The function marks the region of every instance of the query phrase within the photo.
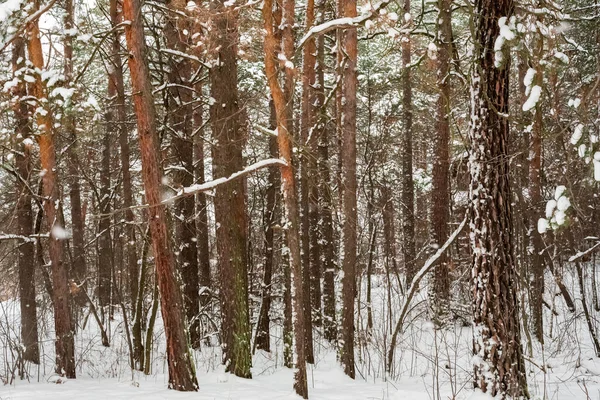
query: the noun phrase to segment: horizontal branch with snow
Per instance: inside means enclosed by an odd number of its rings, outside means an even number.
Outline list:
[[[333,30],[355,27],[376,16],[379,15],[379,11],[385,8],[389,4],[390,0],[383,0],[368,12],[356,17],[347,17],[337,18],[314,26],[303,36],[298,45],[296,51],[302,48],[306,41],[316,36],[322,35]]]
[[[272,158],[257,162],[240,171],[234,173],[228,177],[224,177],[212,180],[211,181],[186,187],[178,191],[176,195],[163,200],[162,203],[167,204],[177,199],[187,196],[208,191],[214,189],[218,186],[242,177],[263,168],[276,165],[279,166],[287,166],[287,163],[282,159]]]

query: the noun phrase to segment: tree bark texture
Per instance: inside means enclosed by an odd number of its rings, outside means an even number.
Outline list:
[[[142,175],[146,199],[149,205],[148,214],[157,279],[160,292],[161,309],[166,337],[169,374],[169,388],[181,391],[197,391],[198,385],[189,350],[184,326],[183,301],[179,285],[175,277],[173,254],[171,250],[165,206],[161,204],[161,178],[162,174],[160,166],[158,138],[156,126],[156,115],[148,66],[141,5],[139,0],[123,0],[123,15],[125,20],[130,21],[125,27],[125,33],[129,55],[128,61],[131,77],[132,91],[137,124],[142,166]]]
[[[470,218],[472,255],[472,277],[474,332],[473,351],[475,355],[474,372],[474,385],[492,396],[516,398],[527,396],[525,368],[520,339],[519,315],[517,294],[518,284],[516,265],[513,254],[512,235],[513,231],[508,149],[509,132],[508,107],[509,83],[509,56],[505,53],[503,64],[495,66],[494,44],[499,34],[499,17],[510,17],[513,12],[513,0],[477,0],[475,4],[474,23],[475,63],[471,78],[471,119],[469,132],[471,185],[470,190]]]

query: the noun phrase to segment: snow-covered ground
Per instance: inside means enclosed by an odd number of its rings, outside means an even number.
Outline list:
[[[253,379],[242,379],[225,373],[220,361],[220,348],[207,346],[194,353],[200,389],[198,393],[181,393],[168,390],[164,346],[164,334],[158,324],[152,356],[152,374],[147,376],[130,370],[122,323],[118,314],[110,324],[111,348],[102,347],[97,328],[90,317],[84,329],[78,331],[76,342],[78,379],[65,380],[53,374],[52,322],[47,315],[40,323],[45,338],[42,344],[42,365],[28,365],[29,380],[15,379],[9,384],[0,387],[0,399],[121,399],[245,399],[249,400],[298,399],[292,388],[293,371],[283,367],[279,326],[274,326],[272,334],[273,353],[257,352],[253,360]],[[415,302],[416,306],[398,343],[393,371],[385,377],[383,364],[389,341],[390,324],[388,318],[386,290],[382,280],[374,280],[373,309],[374,328],[370,337],[358,337],[356,349],[357,379],[353,381],[344,375],[336,359],[335,349],[325,342],[316,329],[315,342],[316,364],[308,368],[309,394],[311,399],[330,400],[357,399],[374,400],[469,399],[480,398],[471,388],[471,328],[457,325],[441,330],[435,330],[425,317],[426,303],[426,290],[422,290]],[[555,297],[558,315],[550,321],[550,311],[546,310],[546,343],[543,352],[540,344],[533,343],[533,358],[527,357],[529,387],[532,399],[600,399],[600,359],[595,357],[579,301],[577,315],[564,311],[561,297]],[[5,336],[18,333],[18,303],[10,299],[0,304],[0,378],[5,378],[13,360]],[[359,324],[362,330],[366,320],[366,308],[363,291],[359,300]],[[401,296],[395,296],[392,302],[395,310],[402,302]],[[528,355],[527,340],[523,334],[524,351]],[[554,290],[549,279],[548,290]],[[571,290],[572,295],[578,295],[578,290]]]

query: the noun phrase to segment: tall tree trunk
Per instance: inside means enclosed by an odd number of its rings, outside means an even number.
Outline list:
[[[167,344],[167,355],[169,370],[169,388],[181,391],[196,391],[198,386],[186,338],[182,308],[183,301],[180,289],[175,277],[173,256],[170,244],[165,206],[161,204],[161,173],[158,155],[159,151],[155,109],[149,70],[146,63],[147,55],[141,5],[139,0],[123,0],[123,15],[125,20],[131,22],[124,27],[129,54],[128,61],[131,77],[134,106],[136,115],[142,165],[142,174],[146,199],[149,205],[148,213],[158,285],[160,291],[161,309]]]
[[[268,185],[266,196],[266,213],[264,217],[265,244],[264,267],[264,276],[262,286],[262,300],[257,329],[255,343],[255,347],[262,350],[270,351],[270,321],[269,314],[271,306],[271,291],[274,259],[274,250],[275,238],[273,226],[276,222],[278,200],[277,195],[280,185],[279,172],[271,167],[268,173]],[[277,139],[276,135],[269,137],[269,153],[271,158],[278,158]],[[270,102],[270,129],[276,129],[277,125],[277,118],[274,104],[272,100]]]
[[[315,208],[314,203],[316,199],[310,198],[314,186],[313,182],[315,170],[315,155],[313,151],[316,133],[314,129],[315,122],[314,95],[316,52],[315,39],[310,39],[304,44],[303,52],[302,91],[300,136],[303,147],[300,160],[301,184],[301,198],[302,262],[304,294],[306,357],[308,363],[314,363],[314,354],[312,334],[313,308],[320,299],[313,299],[316,294],[320,297],[320,282],[315,282],[315,274],[318,268],[318,248],[313,246],[316,236],[313,231],[315,227],[311,218],[311,207]],[[308,0],[306,5],[305,28],[306,33],[314,24],[314,0]]]
[[[60,201],[57,171],[54,131],[54,119],[47,103],[42,103],[35,113],[38,132],[37,138],[40,151],[41,166],[43,173],[43,201],[44,213],[49,231],[49,250],[52,272],[53,301],[56,341],[56,372],[69,378],[75,378],[74,335],[71,319],[67,275],[67,270],[63,262],[64,228],[59,225],[59,216],[56,208]],[[29,59],[34,67],[40,72],[35,75],[35,81],[31,86],[31,95],[37,99],[47,98],[47,90],[41,76],[44,66],[43,54],[37,18],[28,24],[27,30]],[[40,9],[39,0],[30,0],[32,14]]]
[[[222,308],[222,331],[225,338],[224,345],[224,362],[228,370],[239,377],[251,378],[251,337],[248,306],[247,267],[247,222],[244,180],[236,180],[220,186],[216,192],[214,200],[217,244],[221,282],[220,293]],[[214,57],[220,62],[209,71],[211,87],[211,97],[215,100],[210,108],[210,112],[214,142],[212,150],[213,158],[213,174],[214,178],[225,177],[243,169],[242,151],[245,143],[245,136],[240,121],[240,107],[238,101],[237,46],[238,35],[236,11],[224,6],[223,0],[218,0],[212,3],[214,14],[211,43],[215,52]]]
[[[79,285],[85,280],[87,273],[87,268],[85,256],[84,227],[84,222],[81,204],[80,173],[79,171],[80,167],[78,151],[78,140],[76,132],[75,120],[75,116],[72,111],[68,111],[65,116],[63,125],[70,142],[68,149],[68,169],[69,197],[71,208],[72,236],[73,249],[72,270],[72,277]],[[65,85],[71,86],[73,71],[73,36],[70,34],[65,34],[64,41],[64,65]],[[66,0],[65,7],[64,28],[67,33],[74,27],[74,5],[73,0]]]
[[[401,46],[402,52],[402,73],[401,77],[402,93],[402,113],[401,117],[402,123],[402,187],[401,191],[402,207],[402,215],[403,251],[406,280],[406,286],[409,287],[416,272],[415,231],[414,224],[414,195],[413,172],[412,107],[412,89],[410,65],[411,63],[411,47],[410,34],[408,33],[402,40]],[[411,15],[411,0],[404,0],[403,10],[405,14]]]
[[[134,203],[133,199],[132,182],[130,167],[130,156],[129,131],[126,124],[127,118],[125,99],[123,75],[123,70],[121,58],[121,34],[119,30],[115,28],[119,23],[121,18],[118,8],[118,0],[110,0],[110,11],[111,25],[114,31],[111,40],[111,53],[110,57],[112,70],[109,75],[116,90],[116,97],[114,105],[116,109],[116,121],[118,129],[120,154],[120,160],[122,176],[123,208],[125,209],[126,235],[127,244],[126,249],[127,265],[129,288],[129,293],[132,303],[136,302],[138,291],[139,271],[137,254],[133,207]]]
[[[357,218],[356,133],[357,51],[357,28],[350,28],[344,31],[342,45],[347,58],[342,75],[342,146],[341,150],[342,164],[343,210],[344,218],[342,227],[344,256],[342,266],[343,275],[342,282],[343,289],[342,302],[342,346],[340,359],[346,375],[354,379],[355,375],[354,354],[354,303],[356,292]],[[343,16],[352,18],[357,15],[356,0],[343,0],[342,8]]]
[[[280,157],[288,163],[281,168],[282,190],[286,213],[287,236],[293,288],[292,292],[296,357],[296,368],[294,388],[297,394],[308,399],[308,391],[306,371],[304,307],[303,292],[300,241],[300,219],[295,182],[295,174],[292,156],[291,117],[289,105],[289,90],[293,81],[294,70],[286,65],[284,82],[285,91],[279,86],[277,62],[278,44],[274,31],[273,0],[264,0],[262,11],[266,35],[264,44],[265,56],[265,70],[276,111],[277,119],[278,144]],[[283,51],[288,60],[292,58],[294,50],[293,38],[291,34],[292,25],[294,20],[294,0],[285,0],[283,7],[284,20],[283,33]]]
[[[197,238],[198,261],[200,292],[200,301],[202,306],[206,305],[210,299],[209,289],[211,288],[210,254],[209,245],[209,236],[208,215],[206,195],[203,193],[196,194],[197,230]],[[194,156],[196,165],[196,181],[199,185],[205,182],[205,167],[204,146],[203,113],[204,108],[200,103],[194,111],[195,147],[195,152]],[[196,84],[196,92],[197,96],[201,96],[202,92],[202,84]]]
[[[19,138],[20,142],[15,144],[15,160],[17,176],[16,183],[16,190],[18,194],[17,205],[18,234],[24,237],[29,237],[33,232],[32,194],[30,187],[30,179],[32,171],[31,150],[31,129],[29,125],[27,106],[23,99],[27,96],[26,85],[22,75],[25,64],[25,40],[19,36],[13,43],[12,60],[13,77],[18,79],[19,83],[13,88],[12,95],[15,100],[13,108],[16,123],[15,130],[15,137]],[[39,364],[39,354],[35,278],[35,243],[30,239],[19,244],[18,253],[18,267],[21,328],[21,338],[24,349],[23,360]]]
[[[471,78],[471,119],[469,132],[471,185],[470,190],[471,203],[470,214],[472,256],[472,277],[474,330],[473,351],[478,361],[474,366],[474,382],[476,387],[493,396],[506,397],[528,397],[524,362],[521,344],[517,293],[518,289],[517,273],[513,253],[512,235],[513,231],[508,149],[509,132],[508,107],[509,83],[509,57],[505,48],[502,65],[496,66],[494,46],[499,33],[498,19],[502,17],[510,18],[513,11],[513,0],[476,0],[474,15],[474,65]]]
[[[336,306],[335,286],[336,258],[334,236],[332,195],[331,190],[331,173],[329,145],[329,133],[336,126],[328,122],[328,115],[324,107],[325,99],[325,83],[324,76],[325,54],[325,43],[324,36],[320,35],[317,40],[316,96],[320,111],[318,126],[320,132],[318,144],[318,197],[320,201],[318,211],[320,215],[319,233],[320,245],[319,253],[322,260],[323,284],[323,316],[324,336],[329,341],[334,343],[337,339]],[[318,24],[324,17],[324,0],[318,0]]]
[[[544,247],[541,236],[537,229],[537,223],[543,209],[541,167],[542,167],[542,146],[543,118],[542,102],[538,101],[534,110],[533,126],[529,143],[529,189],[530,203],[529,230],[531,234],[531,243],[533,247],[533,252],[530,257],[531,277],[531,306],[533,330],[536,338],[540,343],[544,344],[543,331],[543,304],[544,280],[544,268],[543,255]],[[544,43],[542,35],[540,33],[535,44],[536,72],[533,84],[543,87],[543,70],[540,64],[542,60]]]
[[[170,84],[169,93],[172,100],[168,102],[171,119],[171,128],[174,132],[173,139],[173,154],[176,167],[173,178],[174,185],[178,187],[190,187],[194,182],[193,139],[192,135],[193,123],[192,92],[193,88],[191,83],[192,71],[191,59],[185,57],[169,57],[169,72],[168,79]],[[192,348],[200,348],[200,325],[199,314],[200,310],[197,236],[195,216],[195,196],[185,196],[175,201],[176,242],[179,247],[178,263],[183,285],[183,293],[186,318]],[[184,31],[191,31],[190,19],[182,16],[174,17],[175,12],[185,12],[178,8],[174,1],[170,1],[169,5],[173,11],[164,28],[167,44],[170,48],[184,54],[187,49],[186,35]]]
[[[452,43],[451,12],[452,0],[438,0],[438,4],[437,61],[437,78],[438,94],[436,114],[437,124],[437,133],[435,137],[435,144],[432,182],[433,186],[432,190],[431,229],[431,241],[434,251],[446,242],[449,232],[450,181],[449,176],[450,161],[449,154],[450,130],[450,87],[449,83],[450,75],[450,62],[452,55]],[[434,273],[434,283],[432,287],[434,315],[434,319],[438,325],[443,323],[448,313],[450,295],[449,256],[445,251],[440,257]]]
[[[101,154],[99,200],[99,209],[100,217],[98,227],[98,237],[97,241],[98,251],[98,275],[99,303],[102,310],[102,316],[104,317],[105,308],[113,306],[112,295],[112,284],[113,280],[112,273],[113,254],[112,251],[110,206],[111,194],[110,185],[111,137],[115,126],[114,121],[114,110],[109,108],[105,116],[106,126],[101,142]],[[116,89],[112,81],[109,76],[109,83],[108,94],[110,98],[116,97]],[[112,317],[112,308],[109,313]]]

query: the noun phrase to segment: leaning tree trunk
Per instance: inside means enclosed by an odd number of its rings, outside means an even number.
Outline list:
[[[499,66],[495,65],[499,54],[494,51],[494,45],[499,33],[499,17],[510,17],[513,11],[513,0],[477,0],[475,4],[475,32],[474,65],[471,78],[471,119],[469,132],[471,185],[470,190],[470,216],[472,256],[472,277],[474,332],[473,351],[477,361],[474,365],[474,382],[476,387],[493,396],[520,398],[527,395],[525,368],[521,344],[517,293],[518,289],[517,268],[513,253],[512,236],[513,232],[508,148],[509,132],[508,107],[509,85],[509,59],[506,48]]]
[[[304,398],[308,398],[308,391],[306,371],[304,310],[303,292],[300,241],[300,219],[295,182],[295,174],[292,156],[291,115],[288,105],[288,92],[283,90],[278,81],[277,55],[278,43],[274,31],[275,27],[273,15],[273,0],[264,0],[262,11],[266,35],[264,44],[266,73],[277,116],[278,145],[280,157],[287,163],[281,169],[282,191],[285,208],[287,231],[287,240],[289,251],[289,261],[291,268],[293,291],[292,299],[293,303],[294,326],[296,357],[296,369],[294,387],[296,393]],[[294,0],[286,0],[284,6],[284,19],[287,25],[283,28],[291,31],[291,23],[294,19]],[[293,37],[284,33],[283,40],[283,47],[284,55],[290,59],[293,55],[294,50]],[[293,69],[286,66],[284,83],[287,89],[293,82]]]
[[[12,96],[16,99],[13,108],[15,119],[15,136],[21,142],[15,143],[15,165],[17,174],[16,185],[16,190],[18,197],[16,209],[19,235],[25,238],[29,237],[33,232],[32,192],[29,184],[32,171],[31,152],[31,129],[28,123],[27,105],[24,100],[27,95],[25,82],[18,71],[22,71],[25,66],[25,40],[19,36],[13,43],[12,56],[12,62],[13,76],[20,81],[13,89]],[[24,360],[39,364],[39,354],[35,278],[35,242],[31,239],[25,239],[19,244],[18,251],[19,291],[21,326],[21,338],[24,349],[23,356]]]
[[[52,273],[52,286],[56,341],[56,372],[69,378],[75,378],[74,335],[71,319],[66,266],[63,261],[64,228],[59,225],[58,205],[60,200],[57,170],[54,130],[54,119],[46,101],[35,112],[38,132],[37,138],[40,151],[41,167],[44,172],[42,179],[43,185],[43,203],[44,213],[49,231],[49,251]],[[40,73],[36,74],[35,81],[31,86],[31,91],[30,95],[37,99],[47,98],[47,91],[40,72],[44,70],[43,52],[37,18],[28,25],[28,51],[29,59],[33,65]],[[32,13],[38,11],[40,6],[38,0],[32,0]]]
[[[217,247],[221,282],[220,293],[222,308],[222,330],[224,337],[224,362],[228,370],[239,377],[251,378],[251,334],[249,320],[247,276],[247,222],[244,180],[235,180],[219,187],[214,197]],[[243,159],[242,152],[245,141],[244,132],[240,123],[240,107],[238,102],[237,49],[236,43],[238,35],[236,11],[225,6],[222,0],[217,0],[212,4],[215,15],[213,20],[211,45],[215,52],[214,56],[219,62],[210,70],[211,96],[214,100],[210,108],[210,114],[215,144],[212,148],[213,160],[213,174],[215,178],[225,177],[243,169]]]
[[[131,22],[124,27],[129,55],[128,62],[130,71],[134,105],[136,115],[142,165],[142,175],[148,208],[149,224],[152,241],[158,285],[160,291],[161,309],[167,345],[167,355],[169,371],[169,388],[181,391],[197,391],[198,385],[187,342],[182,306],[183,302],[180,288],[175,277],[173,254],[170,245],[167,218],[165,207],[161,202],[161,175],[158,138],[156,126],[156,115],[149,70],[147,63],[147,52],[145,40],[141,5],[139,0],[123,0],[123,18]]]

